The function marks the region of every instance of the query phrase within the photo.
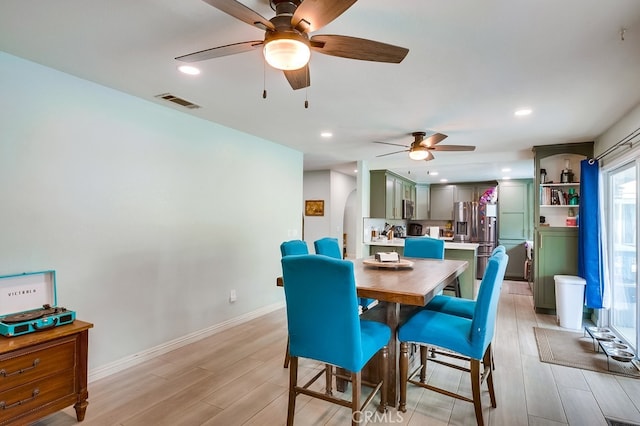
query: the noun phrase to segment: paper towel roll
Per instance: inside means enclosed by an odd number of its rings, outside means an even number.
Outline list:
[[[429,236],[435,238],[439,238],[440,236],[439,227],[437,226],[433,226],[429,227]]]

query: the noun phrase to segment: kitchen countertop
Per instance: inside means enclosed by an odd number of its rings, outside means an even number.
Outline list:
[[[405,238],[398,238],[391,240],[384,239],[377,241],[368,241],[364,242],[365,245],[374,246],[404,247]],[[445,241],[445,249],[472,250],[477,250],[479,243],[467,243],[461,242]]]

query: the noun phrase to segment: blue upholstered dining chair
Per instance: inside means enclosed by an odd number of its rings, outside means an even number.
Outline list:
[[[280,248],[281,253],[282,257],[293,255],[302,255],[309,254],[308,247],[306,242],[302,240],[292,240],[281,243]],[[284,368],[288,368],[290,359],[289,352],[289,338],[287,338],[287,343],[285,351],[285,357],[283,365]]]
[[[365,407],[360,405],[361,385],[361,370],[369,360],[379,353],[380,383],[372,384],[371,396],[365,399],[365,406],[372,400],[375,392],[380,391],[380,411],[386,411],[386,388],[385,379],[388,375],[388,342],[391,336],[391,330],[387,325],[379,322],[363,320],[359,318],[353,262],[336,259],[326,256],[303,255],[282,257],[282,264],[287,316],[290,340],[289,350],[291,358],[287,425],[293,425],[296,397],[302,394],[352,408],[352,425],[359,424],[361,412]],[[351,372],[352,396],[351,401],[331,395],[333,366],[340,367]],[[322,370],[303,386],[298,385],[298,358],[307,358],[327,364],[326,368]],[[325,394],[307,388],[324,373],[326,380]],[[327,312],[327,306],[331,306],[331,314]]]
[[[282,256],[295,255],[309,254],[309,251],[306,242],[302,240],[292,240],[281,243],[280,248]]]
[[[314,241],[314,248],[316,253],[338,259],[343,259],[342,254],[339,243],[337,238],[325,237]]]
[[[314,241],[314,246],[316,254],[324,255],[338,259],[342,259],[342,255],[339,243],[337,238],[325,237],[318,240]],[[363,298],[359,298],[358,300],[361,307],[363,311],[367,310],[370,305],[375,301],[375,299]]]
[[[425,307],[425,309],[433,310],[453,315],[455,315],[467,318],[472,318],[475,310],[476,302],[477,301],[444,295],[435,295]],[[505,247],[501,245],[494,249],[491,255],[492,256],[499,252],[506,253]]]
[[[445,249],[445,244],[444,240],[428,237],[417,237],[413,238],[406,238],[404,248],[404,256],[407,257],[444,259]]]
[[[445,251],[445,244],[444,240],[428,237],[417,237],[415,238],[409,238],[405,239],[404,252],[405,257],[423,258],[444,259]],[[459,280],[457,277],[454,282],[446,286],[444,290],[453,291],[456,297],[460,297],[461,293]]]
[[[407,383],[412,384],[469,402],[474,404],[477,425],[484,425],[481,397],[481,387],[483,380],[487,381],[492,407],[496,407],[495,393],[493,383],[491,355],[491,343],[494,333],[500,290],[509,256],[502,252],[498,252],[489,259],[480,287],[472,319],[426,309],[420,310],[399,328],[400,354],[399,368],[400,374],[400,396],[399,411],[406,411]],[[472,398],[433,386],[425,382],[424,374],[426,363],[418,366],[410,375],[408,369],[408,349],[410,343],[426,346],[435,346],[447,351],[437,351],[438,354],[468,360],[469,368],[463,367],[438,359],[431,359],[434,362],[469,372],[471,376]],[[422,373],[420,381],[414,379],[418,372]]]

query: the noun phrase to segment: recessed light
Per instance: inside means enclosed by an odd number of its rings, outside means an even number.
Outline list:
[[[320,134],[321,136],[321,137],[325,138],[329,138],[333,136],[333,133],[328,131],[325,131]]]
[[[508,176],[505,176],[501,179],[505,180],[509,180],[512,178]]]
[[[436,171],[428,171],[427,174],[431,176],[436,176],[440,173]]]
[[[182,65],[178,67],[179,71],[185,74],[192,75],[199,75],[201,71],[197,68],[192,66],[186,65]]]
[[[511,168],[503,168],[501,171],[504,173],[506,173],[511,171]]]
[[[447,182],[448,182],[448,179],[444,178],[443,178],[439,180],[441,181],[439,182],[444,182],[442,183]]]
[[[527,116],[531,114],[532,112],[532,110],[528,108],[524,108],[522,109],[516,110],[514,114],[516,116]]]
[[[354,173],[357,173],[358,171],[358,169],[354,169]]]

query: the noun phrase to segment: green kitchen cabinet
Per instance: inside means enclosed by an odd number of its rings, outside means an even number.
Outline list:
[[[534,219],[535,225],[534,240],[534,275],[533,290],[535,311],[541,313],[554,313],[556,308],[555,303],[555,286],[554,275],[577,275],[578,251],[578,228],[574,226],[567,226],[567,218],[579,207],[561,203],[555,204],[549,204],[544,196],[544,192],[551,188],[561,188],[565,185],[579,184],[579,160],[593,156],[593,142],[582,142],[554,145],[533,146],[535,156],[535,172]],[[566,168],[567,163],[574,172],[569,184],[561,182],[561,171]]]
[[[505,278],[516,279],[524,279],[524,265],[526,258],[525,241],[533,239],[533,179],[524,179],[522,180],[512,180],[500,181],[498,187],[498,243],[505,247],[510,258],[505,274]]]
[[[555,303],[555,286],[554,275],[577,275],[578,245],[578,233],[577,228],[548,227],[537,231],[537,239],[534,244],[535,252],[535,281],[533,290],[534,296],[534,307],[537,313],[554,313],[556,308]]]
[[[430,220],[453,220],[453,207],[455,191],[455,185],[431,185],[430,192]]]
[[[487,189],[495,187],[498,183],[495,181],[488,181],[484,182],[478,182],[451,184],[439,184],[431,185],[430,192],[430,220],[453,220],[453,206],[455,202],[469,202],[473,201],[477,202]]]
[[[476,186],[471,184],[457,184],[454,193],[454,202],[475,201],[479,201],[476,193]]]
[[[415,183],[394,174],[385,170],[372,170],[370,173],[370,217],[376,218],[397,219],[402,219],[402,200],[405,199],[415,201]]]
[[[430,202],[429,185],[417,184],[415,189],[416,191],[415,209],[415,213],[414,220],[429,220],[429,206]]]

